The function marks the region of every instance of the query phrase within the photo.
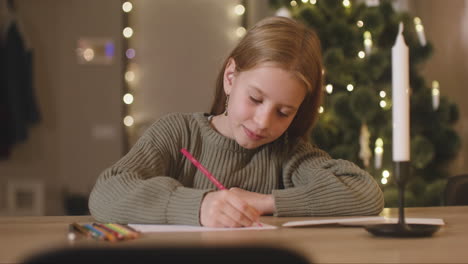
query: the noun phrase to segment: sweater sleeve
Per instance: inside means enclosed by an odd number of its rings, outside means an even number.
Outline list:
[[[177,170],[177,160],[180,141],[186,140],[183,131],[178,124],[177,120],[168,120],[162,119],[154,124],[121,160],[101,173],[90,195],[89,206],[91,214],[99,221],[107,222],[128,223],[175,224],[199,225],[199,210],[203,197],[209,190],[201,190],[183,186],[180,182],[191,182],[182,175],[174,175]]]
[[[283,181],[285,189],[277,190],[273,191],[275,202],[277,216],[317,216],[340,215],[376,215],[382,211],[384,204],[382,191],[371,175],[351,162],[344,160],[331,159],[328,154],[323,151],[313,147],[311,144],[302,142],[297,145],[291,158],[286,161],[283,168]]]

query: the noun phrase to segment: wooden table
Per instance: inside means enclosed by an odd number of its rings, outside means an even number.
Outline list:
[[[34,217],[0,217],[0,263],[18,263],[31,254],[59,247],[103,246],[108,247],[131,246],[150,246],[154,247],[163,246],[237,246],[253,245],[283,247],[293,250],[319,263],[468,263],[468,206],[450,207],[406,208],[407,217],[443,218],[447,224],[432,237],[428,238],[386,238],[374,237],[359,227],[344,227],[330,226],[299,228],[280,228],[276,230],[208,232],[186,233],[168,233],[144,234],[140,239],[114,243],[85,239],[72,242],[67,240],[68,224],[72,222],[85,223],[95,221],[89,216],[56,216]],[[261,218],[262,222],[279,226],[284,222],[297,220],[318,219],[310,217],[280,218],[270,216]],[[397,217],[397,210],[385,208],[381,216]]]

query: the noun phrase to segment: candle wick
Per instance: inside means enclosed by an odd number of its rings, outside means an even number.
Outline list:
[[[400,22],[399,27],[398,35],[401,35],[403,32],[404,26],[403,22]]]

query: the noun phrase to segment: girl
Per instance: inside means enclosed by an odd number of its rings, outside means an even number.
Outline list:
[[[331,159],[328,154],[318,149],[308,142],[309,131],[317,118],[322,95],[322,70],[319,40],[315,33],[302,24],[287,18],[273,17],[262,20],[251,29],[227,58],[218,76],[215,98],[210,114],[198,113],[176,113],[165,116],[151,126],[133,147],[128,154],[101,174],[90,196],[89,204],[90,210],[95,219],[105,222],[201,225],[215,227],[235,227],[250,226],[258,222],[261,215],[270,214],[279,216],[375,215],[383,209],[383,196],[379,187],[370,175],[349,161]],[[184,147],[197,159],[228,189],[220,191],[179,151]]]

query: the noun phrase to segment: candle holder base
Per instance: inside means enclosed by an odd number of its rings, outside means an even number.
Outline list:
[[[410,173],[410,162],[406,161],[404,162],[394,162],[394,173],[396,181],[398,188],[398,198],[399,202],[398,207],[398,223],[394,224],[381,224],[371,225],[365,226],[365,229],[372,234],[376,236],[391,237],[426,237],[430,236],[440,229],[440,225],[420,224],[406,224],[405,220],[404,201],[404,194],[405,184]]]
[[[439,230],[440,226],[439,225],[419,224],[402,224],[399,223],[395,224],[383,224],[369,225],[364,228],[370,233],[376,236],[393,237],[425,237],[432,236],[435,232]]]

